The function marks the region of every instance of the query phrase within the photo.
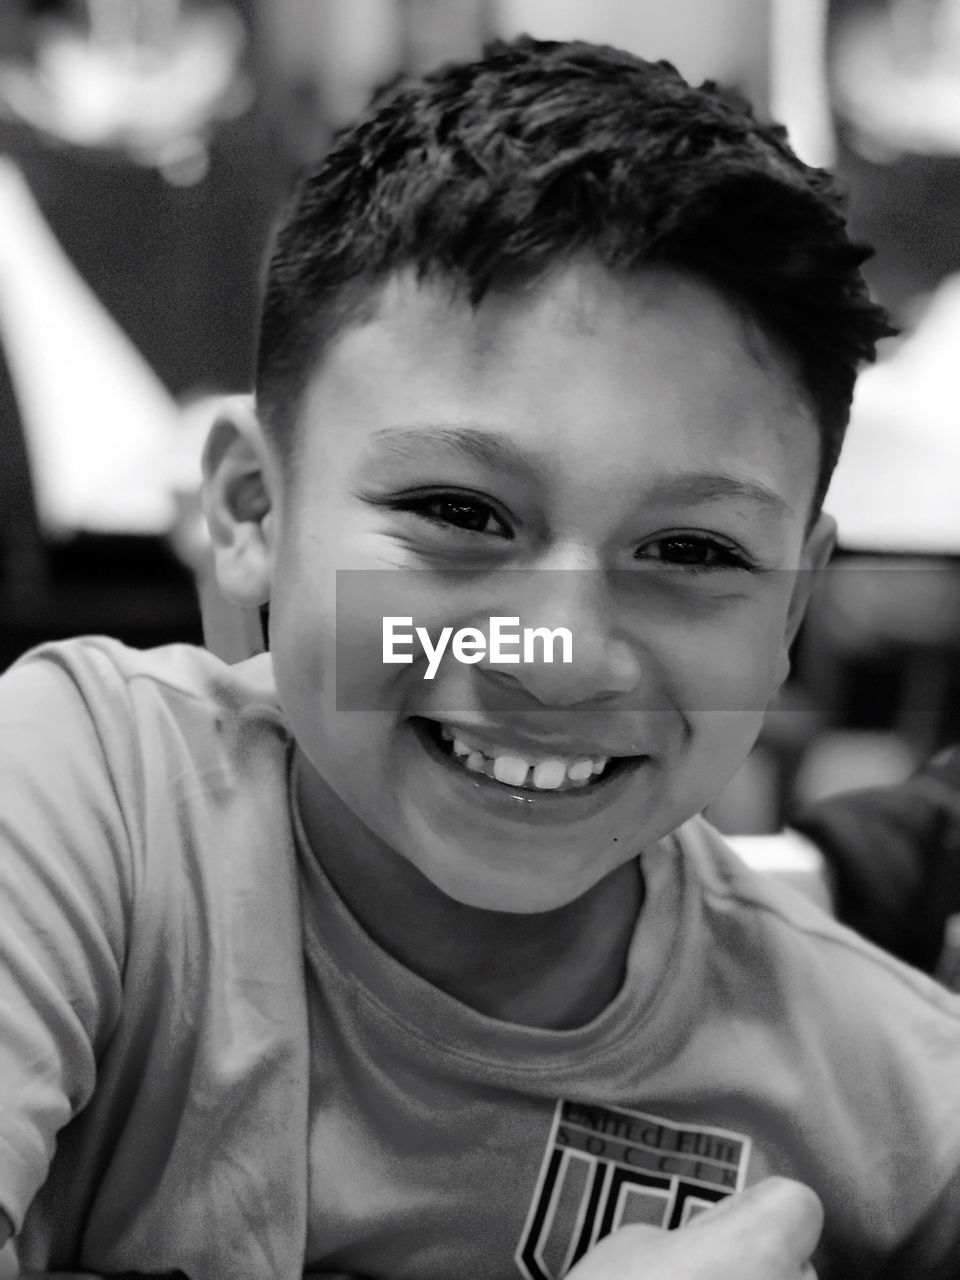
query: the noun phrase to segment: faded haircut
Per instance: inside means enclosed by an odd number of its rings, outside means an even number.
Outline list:
[[[695,89],[667,62],[651,63],[618,49],[579,42],[543,42],[527,38],[491,44],[480,61],[445,66],[417,80],[401,80],[380,94],[357,124],[342,132],[318,167],[301,178],[278,227],[267,271],[257,357],[257,399],[266,432],[283,459],[292,453],[301,396],[328,343],[345,328],[373,315],[386,278],[409,268],[422,280],[444,283],[476,307],[488,292],[522,290],[571,260],[588,255],[618,274],[657,264],[689,272],[716,288],[745,314],[786,358],[821,427],[821,456],[815,507],[819,507],[840,452],[857,372],[890,330],[884,311],[872,302],[859,268],[871,251],[849,241],[839,196],[828,172],[807,166],[791,151],[784,128],[757,121],[748,105],[709,82]]]

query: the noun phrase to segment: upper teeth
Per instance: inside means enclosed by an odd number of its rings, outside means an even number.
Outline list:
[[[592,777],[603,771],[610,757],[593,758],[585,757],[531,760],[505,748],[482,751],[466,743],[449,726],[441,726],[441,735],[452,742],[453,755],[464,758],[465,767],[474,771],[488,773],[497,780],[508,785],[533,787],[542,790],[558,790],[566,784],[583,785]]]

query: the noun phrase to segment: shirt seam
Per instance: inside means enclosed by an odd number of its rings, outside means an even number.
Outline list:
[[[498,1058],[491,1058],[429,1038],[385,1003],[363,983],[357,982],[353,988],[363,1000],[381,1014],[384,1019],[429,1050],[460,1061],[504,1073],[526,1077],[535,1074],[543,1075],[545,1066],[544,1055],[540,1053],[538,1061],[529,1063],[515,1062],[508,1063]],[[620,1035],[600,1046],[589,1046],[586,1052],[569,1066],[549,1064],[554,1078],[561,1078],[581,1072],[588,1054],[612,1052],[621,1046],[633,1029],[626,1027]],[[307,943],[311,959],[342,984],[348,985],[346,977],[327,957],[322,944],[308,934]],[[558,1045],[558,1050],[562,1051],[563,1046]]]
[[[942,1000],[934,983],[933,990],[927,989],[927,982],[916,982],[908,966],[904,973],[904,964],[854,933],[848,938],[834,931],[795,920],[774,904],[757,899],[728,885],[725,889],[714,888],[701,883],[705,901],[715,906],[725,902],[732,902],[755,913],[762,913],[772,917],[788,931],[834,946],[846,953],[857,957],[889,974],[903,987],[931,1008],[939,1010],[960,1025],[960,1008],[950,1008],[951,996],[944,988]]]

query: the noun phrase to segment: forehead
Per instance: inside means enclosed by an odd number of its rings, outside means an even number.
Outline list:
[[[815,420],[786,362],[741,313],[712,288],[682,273],[658,267],[623,280],[592,264],[581,262],[523,290],[490,294],[475,308],[446,288],[401,275],[388,280],[371,319],[344,332],[329,349],[304,398],[307,464],[328,467],[332,459],[409,456],[420,438],[425,461],[453,443],[458,429],[466,438],[466,452],[482,453],[484,435],[501,444],[503,458],[527,458],[543,477],[560,483],[570,478],[616,487],[626,475],[652,485],[658,477],[733,468],[749,480],[809,503],[816,477],[819,443]]]

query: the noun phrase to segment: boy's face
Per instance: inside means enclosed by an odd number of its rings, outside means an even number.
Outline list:
[[[336,792],[357,820],[358,848],[371,832],[449,896],[475,907],[531,913],[563,906],[712,801],[741,763],[759,731],[764,707],[786,673],[786,653],[811,576],[830,550],[826,523],[804,537],[818,466],[818,429],[786,368],[716,292],[687,277],[661,269],[624,282],[586,263],[570,268],[523,296],[491,296],[475,311],[438,288],[398,277],[387,286],[376,319],[346,332],[326,353],[304,397],[296,474],[269,482],[274,509],[261,542],[246,553],[245,586],[223,574],[225,588],[243,596],[258,575],[271,603],[271,643],[280,697],[301,751],[305,787]],[[420,645],[412,666],[383,663],[382,613],[412,617],[414,626],[488,629],[490,616],[519,616],[521,626],[568,627],[573,637],[573,663],[467,664],[448,656],[430,682]],[[584,783],[584,760],[614,762]],[[457,756],[446,734],[461,740],[471,755]],[[388,572],[341,575],[338,607],[336,570]]]

